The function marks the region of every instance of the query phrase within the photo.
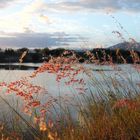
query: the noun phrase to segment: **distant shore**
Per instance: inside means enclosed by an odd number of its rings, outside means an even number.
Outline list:
[[[11,49],[1,50],[0,53],[0,63],[19,63],[19,60],[22,55],[26,50],[27,52],[23,60],[23,63],[41,63],[45,61],[47,62],[52,58],[54,57],[55,58],[62,56],[67,58],[68,57],[72,56],[74,53],[77,59],[78,59],[79,63],[83,63],[87,61],[90,63],[95,63],[92,61],[90,61],[90,57],[87,55],[86,51],[82,50],[68,50],[61,48],[50,50],[48,49],[50,48],[38,49],[30,50],[26,48],[20,48],[22,49],[15,50]],[[140,62],[140,52],[138,51],[133,51],[118,49],[112,49],[114,50],[107,48],[95,48],[97,49],[87,50],[94,56],[94,60],[101,64],[106,61],[107,62],[112,61],[112,63],[123,64],[123,63],[127,63],[131,64],[135,63],[139,64]],[[134,59],[135,55],[136,55],[138,59],[135,61]],[[68,54],[64,54],[65,51],[69,52]]]
[[[22,65],[18,64],[20,65],[8,64],[2,64],[4,65],[0,64],[0,69],[9,70],[35,70],[39,67],[37,66],[23,65]]]

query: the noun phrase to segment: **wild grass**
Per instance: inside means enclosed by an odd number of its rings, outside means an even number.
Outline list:
[[[29,76],[16,81],[13,81],[9,83],[3,82],[0,83],[1,91],[3,87],[6,94],[15,94],[20,100],[23,106],[20,110],[16,109],[2,96],[0,96],[1,100],[9,107],[13,114],[10,124],[3,120],[0,124],[0,140],[33,140],[39,140],[139,140],[140,138],[140,81],[137,82],[133,77],[134,70],[138,80],[140,77],[139,73],[140,67],[138,63],[139,59],[133,51],[131,51],[135,64],[125,68],[125,66],[119,67],[110,60],[104,62],[107,66],[107,73],[101,69],[97,71],[93,71],[97,67],[102,67],[91,52],[86,52],[87,56],[90,57],[90,61],[95,63],[90,68],[83,65],[84,64],[79,64],[79,60],[73,52],[66,51],[62,56],[56,58],[52,58],[50,62],[43,63],[40,67]],[[39,98],[42,92],[48,92],[40,86],[32,84],[31,81],[32,80],[39,75],[45,73],[45,72],[50,73],[56,76],[56,80],[58,84],[63,83],[63,85],[69,88],[72,96],[65,97],[61,96],[61,90],[59,86],[53,88],[58,88],[59,93],[60,93],[58,97],[53,97],[50,95],[47,100],[43,101]],[[133,72],[127,73],[127,68],[133,68]],[[25,113],[30,118],[26,119]],[[64,56],[70,53],[69,57]],[[115,53],[119,54],[118,49]]]

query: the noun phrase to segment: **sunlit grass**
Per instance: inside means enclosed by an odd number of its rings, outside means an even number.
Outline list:
[[[79,64],[79,60],[73,52],[72,55],[68,57],[63,56],[51,59],[50,62],[44,63],[35,71],[28,77],[25,77],[20,80],[15,81],[8,83],[4,82],[0,83],[1,88],[4,88],[7,94],[14,94],[20,98],[23,104],[22,110],[18,110],[11,106],[2,96],[1,99],[6,104],[7,104],[13,113],[13,117],[11,121],[11,124],[7,124],[6,120],[0,123],[0,139],[7,140],[23,139],[48,140],[117,140],[136,140],[140,139],[140,83],[135,84],[131,74],[123,73],[117,65],[113,64],[111,57],[109,61],[105,61],[104,64],[108,64],[108,67],[115,71],[117,69],[117,77],[107,76],[103,70],[97,72],[102,80],[100,81],[93,72],[94,65],[90,68],[83,65]],[[61,94],[56,98],[50,97],[46,102],[42,102],[38,97],[42,92],[48,92],[40,86],[31,84],[30,80],[36,77],[40,74],[44,74],[42,73],[47,72],[56,75],[56,81],[59,83],[63,82],[65,86],[69,87],[75,101],[74,103],[69,96],[66,100],[66,98],[60,96]],[[132,53],[134,61],[134,65],[131,66],[137,71],[137,76],[140,77],[139,73],[140,67],[137,63],[139,60],[138,56],[133,52]],[[98,65],[100,64],[91,53],[87,51],[86,55],[87,54],[91,61]],[[25,113],[30,119],[26,120],[23,116]],[[72,108],[75,114],[76,118],[73,117],[73,113]],[[118,78],[125,82],[120,82]],[[61,88],[57,90],[61,93]],[[119,50],[117,50],[117,54],[119,55]],[[68,53],[70,52],[64,52],[64,55]],[[88,81],[84,80],[88,77]]]

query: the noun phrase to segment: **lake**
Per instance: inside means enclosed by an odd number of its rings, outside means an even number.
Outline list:
[[[90,94],[90,92],[87,88],[92,84],[91,88],[94,94],[95,92],[95,94],[100,91],[99,90],[102,85],[102,88],[108,92],[110,91],[110,89],[115,91],[112,80],[114,79],[120,82],[121,86],[120,85],[116,85],[116,86],[120,86],[120,92],[122,91],[121,90],[125,89],[124,94],[128,92],[129,94],[129,92],[133,93],[140,92],[140,88],[138,85],[140,82],[140,75],[138,71],[132,66],[134,65],[117,65],[116,69],[112,68],[112,66],[102,66],[90,64],[79,64],[82,65],[90,71],[90,75],[92,75],[93,76],[88,76],[84,73],[78,75],[79,78],[83,78],[86,84],[85,87],[87,89],[86,94]],[[77,97],[81,98],[81,94],[79,95],[78,91],[73,90],[77,85],[66,86],[65,81],[66,80],[62,80],[60,83],[56,82],[56,75],[49,73],[45,72],[38,75],[34,78],[30,78],[30,82],[34,84],[35,85],[41,86],[42,88],[46,89],[46,93],[40,94],[37,98],[43,102],[45,102],[51,96],[55,98],[57,98],[60,96],[67,98],[71,100],[70,102],[73,103],[77,100]],[[22,78],[30,76],[33,72],[34,70],[29,67],[38,67],[42,64],[35,64],[29,63],[31,64],[21,64],[28,67],[29,66],[28,70],[7,70],[1,69],[0,72],[0,82],[6,82],[10,83],[10,82],[22,79]],[[17,109],[22,107],[21,99],[14,94],[9,94],[5,93],[5,89],[1,89],[0,96],[1,96],[10,103],[10,105]],[[0,118],[4,118],[2,117],[8,115],[10,116],[9,108],[0,98]],[[18,64],[13,64],[16,65],[20,65]]]

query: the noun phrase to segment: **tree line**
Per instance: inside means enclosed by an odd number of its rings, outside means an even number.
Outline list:
[[[91,61],[91,59],[89,55],[87,55],[87,52],[83,50],[67,50],[63,48],[51,49],[47,48],[35,49],[22,48],[18,49],[16,49],[9,48],[4,50],[0,49],[0,63],[18,63],[19,61],[20,56],[24,53],[23,52],[27,51],[27,53],[25,57],[23,62],[26,63],[41,63],[44,61],[48,61],[53,57],[58,57],[62,55],[65,51],[73,52],[79,60],[80,63],[82,63],[86,61],[93,63],[95,62],[93,61]],[[108,62],[108,61],[112,61],[112,63],[140,63],[139,61],[140,59],[140,52],[136,51],[121,50],[117,49],[113,50],[106,48],[100,48],[96,49],[88,50],[94,57],[94,60],[98,60],[98,63],[101,63],[105,61]],[[69,53],[69,55],[72,55],[72,53]],[[65,55],[65,57],[68,57],[68,55]]]

